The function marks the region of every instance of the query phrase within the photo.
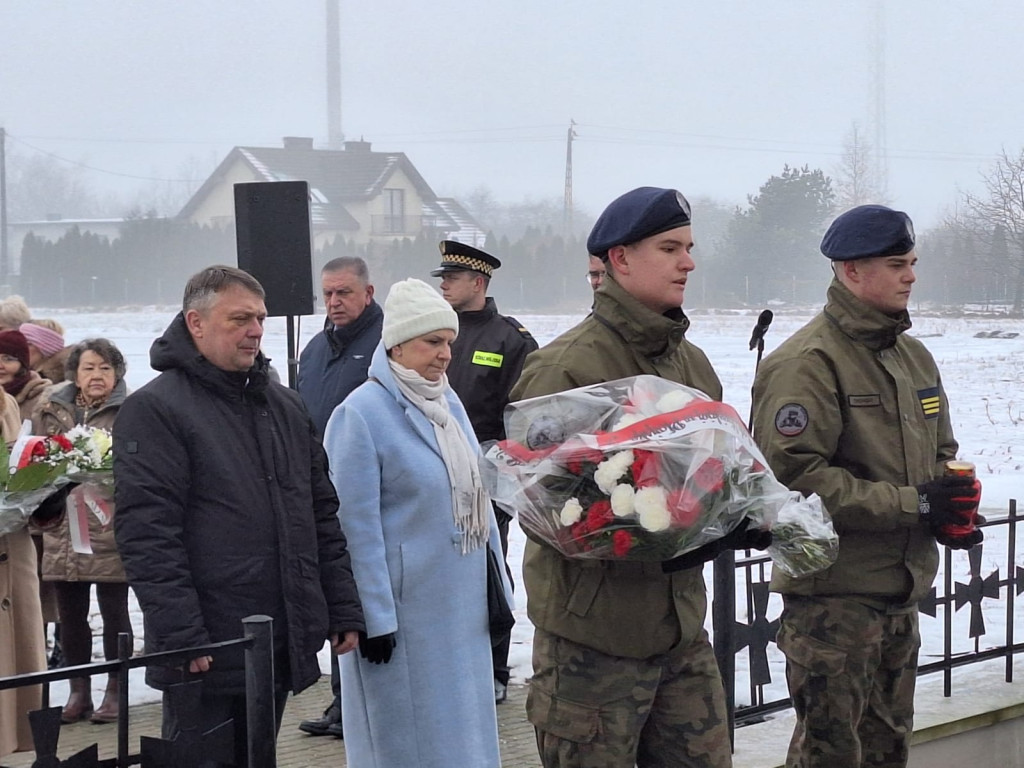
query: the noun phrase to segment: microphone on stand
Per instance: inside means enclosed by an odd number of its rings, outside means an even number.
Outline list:
[[[769,309],[765,309],[760,314],[753,330],[749,344],[749,348],[752,352],[757,346],[763,346],[763,338],[771,323],[774,317],[773,312]]]

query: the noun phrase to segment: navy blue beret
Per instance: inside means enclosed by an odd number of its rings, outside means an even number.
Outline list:
[[[915,237],[912,221],[906,213],[880,205],[862,205],[846,211],[834,220],[825,234],[820,247],[822,254],[834,261],[844,261],[867,258],[904,255],[914,249]]]
[[[691,220],[691,206],[678,190],[652,187],[640,187],[624,194],[608,205],[595,224],[587,240],[587,253],[604,258],[610,248],[619,245],[627,245],[678,227],[689,225]]]

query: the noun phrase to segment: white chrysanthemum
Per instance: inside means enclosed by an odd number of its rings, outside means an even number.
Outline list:
[[[618,517],[624,517],[631,516],[634,512],[634,491],[633,487],[627,484],[617,484],[610,495],[610,502],[614,515]]]
[[[580,520],[582,516],[583,510],[582,506],[577,498],[573,497],[566,501],[560,513],[560,520],[563,526],[571,526]]]
[[[657,402],[655,408],[661,413],[669,413],[680,409],[684,407],[694,399],[691,395],[681,390],[674,389],[661,397]]]
[[[641,415],[634,413],[626,413],[612,426],[612,431],[623,429],[644,419]]]
[[[671,521],[671,516],[667,506],[667,499],[665,490],[659,486],[650,486],[637,491],[634,497],[634,506],[641,526],[648,531],[656,532],[668,529]]]
[[[594,481],[602,492],[610,495],[618,481],[625,473],[634,461],[632,450],[626,450],[615,454],[599,464],[594,474]]]

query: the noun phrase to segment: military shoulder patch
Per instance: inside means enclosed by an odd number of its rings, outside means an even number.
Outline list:
[[[780,408],[775,417],[775,425],[778,432],[783,436],[792,437],[799,435],[805,430],[809,422],[808,412],[802,405],[795,403],[788,403]]]
[[[924,415],[926,419],[936,419],[940,413],[941,403],[938,386],[929,388],[918,390],[917,394],[923,410]]]

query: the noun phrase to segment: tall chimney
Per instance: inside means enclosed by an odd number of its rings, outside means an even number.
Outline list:
[[[326,81],[327,91],[328,149],[342,149],[344,138],[342,130],[340,38],[340,21],[339,0],[326,0],[326,58],[327,74]]]

